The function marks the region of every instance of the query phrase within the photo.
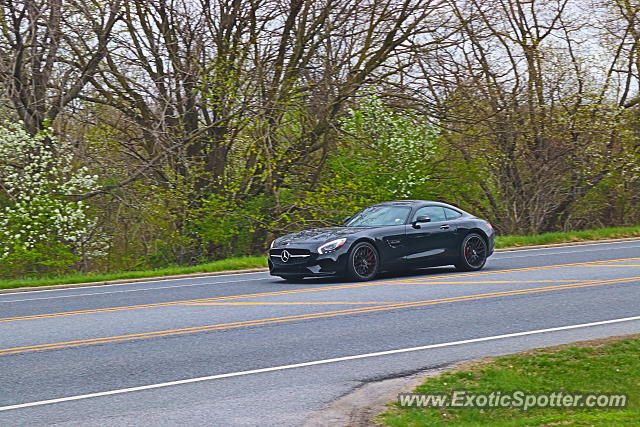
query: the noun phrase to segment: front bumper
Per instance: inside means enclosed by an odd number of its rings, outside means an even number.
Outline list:
[[[488,238],[489,244],[488,253],[487,257],[492,255],[494,253],[495,249],[495,235],[496,237],[495,231],[491,228],[489,233],[488,234]]]
[[[344,246],[333,252],[322,254],[317,253],[317,245],[309,246],[296,245],[295,247],[277,247],[270,250],[269,253],[268,263],[270,274],[275,276],[286,275],[298,275],[308,277],[317,277],[338,276],[344,274],[346,270],[348,251]],[[292,255],[284,262],[281,254],[285,249]]]

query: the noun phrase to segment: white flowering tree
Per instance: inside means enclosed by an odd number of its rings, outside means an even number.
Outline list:
[[[20,125],[0,125],[0,275],[15,276],[45,273],[56,273],[66,270],[79,259],[78,254],[89,246],[94,223],[83,201],[72,201],[66,196],[96,189],[97,177],[89,174],[86,168],[77,168],[74,164],[73,148],[69,142],[56,139],[48,129],[31,137]]]
[[[361,175],[363,165],[369,175],[377,177],[380,181],[377,185],[383,187],[390,193],[385,197],[402,198],[416,196],[430,180],[431,163],[438,135],[436,129],[427,122],[425,118],[410,110],[395,111],[386,106],[378,96],[372,95],[362,99],[358,108],[350,110],[348,116],[341,121],[341,128],[346,134],[346,140],[350,149],[356,148],[355,152],[349,152],[349,158],[361,163],[360,167],[354,167],[351,171]]]
[[[307,193],[305,198],[306,208],[314,220],[323,221],[328,219],[334,223],[348,215],[352,215],[360,208],[378,202],[406,198],[428,199],[436,196],[437,190],[434,186],[433,172],[437,162],[440,136],[437,129],[428,122],[427,118],[412,110],[395,110],[385,105],[381,99],[373,94],[363,97],[355,108],[351,109],[340,123],[340,135],[336,149],[328,155],[326,167],[316,189]]]

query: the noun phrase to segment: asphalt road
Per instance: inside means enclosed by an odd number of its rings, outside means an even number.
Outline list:
[[[640,241],[623,242],[497,253],[489,259],[485,271],[461,274],[450,268],[440,268],[363,283],[345,283],[311,279],[299,284],[290,284],[262,273],[18,293],[0,295],[0,425],[215,425],[301,425],[317,410],[367,382],[394,377],[463,360],[586,339],[640,332]]]

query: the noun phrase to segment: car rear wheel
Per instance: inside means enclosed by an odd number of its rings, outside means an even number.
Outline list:
[[[479,270],[486,264],[488,250],[487,243],[483,237],[476,233],[469,233],[463,240],[460,249],[460,253],[458,262],[455,265],[458,270],[465,271],[474,271]]]
[[[377,275],[379,270],[380,258],[376,248],[371,244],[367,242],[359,242],[351,250],[349,256],[347,268],[348,277],[352,280],[359,281],[365,281],[374,279]]]
[[[304,276],[302,275],[280,275],[281,278],[288,282],[294,283],[301,282],[304,278]]]

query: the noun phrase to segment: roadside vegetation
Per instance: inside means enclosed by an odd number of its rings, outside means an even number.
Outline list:
[[[168,276],[182,274],[215,272],[267,267],[267,259],[264,255],[233,257],[221,260],[189,266],[172,266],[163,268],[133,271],[127,271],[107,273],[84,274],[80,273],[43,277],[32,277],[13,279],[0,279],[0,289],[67,284],[103,282],[124,279],[131,279]],[[558,243],[564,243],[630,237],[640,237],[640,226],[630,227],[608,228],[561,233],[548,233],[540,235],[526,236],[496,236],[496,247],[501,248]]]
[[[184,274],[203,273],[238,270],[265,267],[267,266],[267,259],[263,256],[247,256],[243,257],[238,257],[190,266],[176,266],[150,270],[130,271],[115,272],[111,273],[83,274],[79,273],[73,274],[40,278],[34,277],[31,278],[0,280],[0,289],[9,289],[23,287],[45,286],[63,284],[90,283],[97,283],[125,279],[135,279],[179,275]]]
[[[521,354],[500,357],[490,362],[481,362],[431,378],[415,389],[416,393],[450,393],[455,390],[463,390],[473,393],[488,393],[499,390],[505,393],[519,390],[535,393],[549,393],[557,391],[575,392],[580,394],[597,393],[628,394],[628,406],[622,409],[544,408],[532,408],[525,411],[518,409],[433,409],[400,408],[396,403],[394,408],[378,417],[384,424],[395,427],[408,426],[486,426],[505,427],[528,426],[558,426],[562,425],[581,426],[627,426],[637,425],[640,415],[640,338],[618,340],[612,339],[582,343],[559,350],[555,348],[534,350]]]
[[[498,235],[496,238],[496,248],[502,248],[561,243],[565,243],[622,238],[640,237],[640,226],[631,226],[629,227],[622,227],[604,228],[574,231],[545,233],[537,235],[515,236],[502,236]]]
[[[293,0],[175,1],[117,0],[0,1],[0,279],[154,270],[264,253],[274,237],[294,230],[334,224],[369,204],[396,199],[424,199],[448,202],[490,221],[500,235],[521,236],[640,224],[640,5],[637,0],[406,0]]]

